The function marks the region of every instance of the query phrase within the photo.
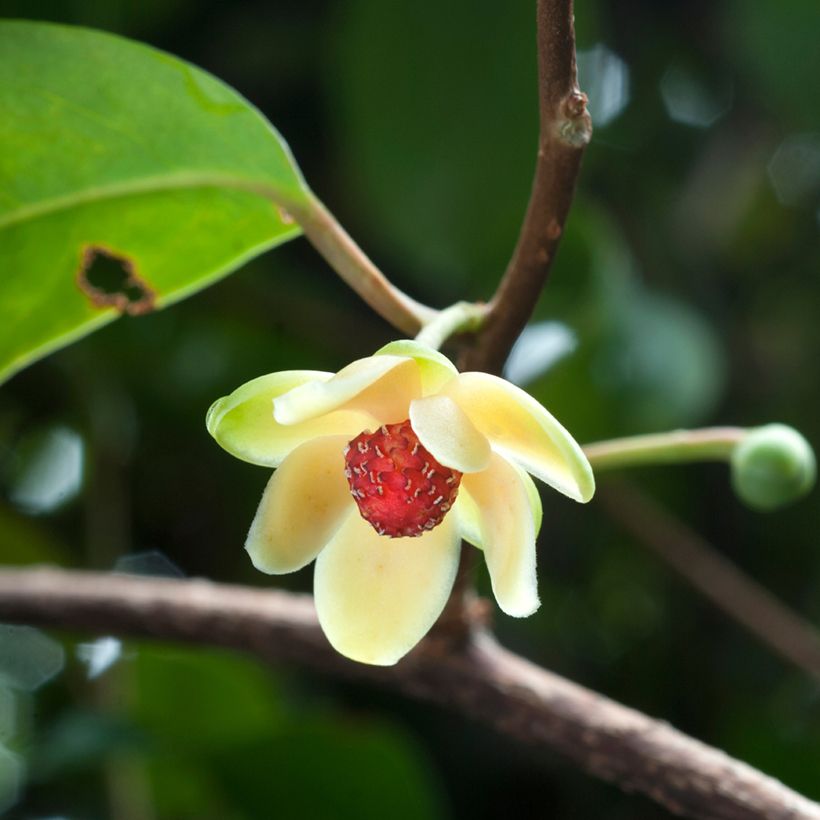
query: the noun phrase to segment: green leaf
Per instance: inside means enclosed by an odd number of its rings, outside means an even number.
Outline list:
[[[256,109],[230,88],[204,72],[155,49],[111,35],[73,27],[17,21],[0,22],[0,288],[0,381],[47,353],[126,313],[135,314],[166,306],[210,284],[250,258],[299,234],[299,228],[285,211],[303,205],[311,195],[283,139]]]

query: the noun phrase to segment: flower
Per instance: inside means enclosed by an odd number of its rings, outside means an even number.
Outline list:
[[[462,539],[483,550],[497,603],[506,614],[521,618],[538,609],[535,541],[541,520],[541,502],[529,473],[576,501],[587,502],[594,492],[594,477],[585,455],[569,433],[533,397],[499,377],[477,372],[459,373],[446,356],[415,341],[403,340],[388,344],[372,356],[355,361],[335,374],[313,371],[283,371],[256,378],[215,403],[208,412],[207,429],[224,449],[242,460],[277,468],[267,485],[245,545],[256,568],[272,575],[296,571],[316,559],[314,590],[318,619],[330,643],[342,654],[359,662],[393,665],[425,635],[444,608],[456,576]]]

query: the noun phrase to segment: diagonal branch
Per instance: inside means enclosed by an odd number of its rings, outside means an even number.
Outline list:
[[[582,156],[592,132],[591,120],[586,109],[587,97],[578,88],[575,47],[573,0],[538,0],[537,13],[538,74],[540,129],[536,166],[530,199],[514,253],[490,305],[485,323],[468,358],[469,368],[499,372],[513,344],[529,319],[553,262],[573,197]]]
[[[266,662],[287,662],[396,689],[419,698],[453,708],[523,742],[555,750],[594,775],[630,791],[639,791],[677,814],[712,820],[758,820],[762,818],[820,820],[820,806],[754,769],[659,722],[538,667],[500,647],[490,635],[479,629],[458,645],[445,645],[430,636],[396,667],[380,668],[351,663],[333,651],[322,636],[310,597],[205,582],[121,576],[89,572],[39,569],[0,571],[0,620],[214,645],[250,652]]]
[[[675,570],[706,598],[777,654],[816,680],[820,682],[820,634],[814,626],[794,612],[759,583],[745,575],[739,568],[709,545],[705,540],[630,484],[620,481],[610,481],[598,492],[598,499],[608,514],[639,542],[651,550]]]

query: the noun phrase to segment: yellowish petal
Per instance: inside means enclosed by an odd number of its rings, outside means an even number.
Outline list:
[[[539,605],[536,574],[536,522],[533,515],[533,501],[526,483],[529,479],[513,465],[497,454],[493,454],[490,467],[482,472],[464,476],[459,495],[466,492],[478,511],[480,537],[495,596],[501,609],[513,617],[525,617],[536,611]]]
[[[487,467],[491,453],[489,442],[483,434],[479,432],[462,409],[451,399],[446,396],[437,395],[415,400],[410,404],[410,417],[411,425],[423,446],[444,466],[466,473],[480,471]]]
[[[480,511],[476,503],[462,483],[456,500],[449,515],[456,519],[461,538],[479,549],[483,549],[483,543],[481,529],[481,516]]]
[[[355,511],[317,558],[314,586],[317,613],[326,637],[338,652],[356,661],[378,665],[392,665],[412,649],[431,627],[443,609],[451,590],[458,566],[460,541],[454,518],[449,516],[437,527],[416,538],[388,538],[377,534]]]
[[[331,378],[307,382],[280,396],[274,401],[274,414],[277,421],[285,425],[298,424],[333,412],[352,411],[364,412],[377,419],[379,423],[395,423],[408,419],[409,403],[421,394],[419,367],[412,358],[386,355],[369,357],[355,361],[341,370]]]
[[[374,423],[372,417],[359,411],[347,410],[328,414],[319,419],[288,426],[278,423],[273,417],[273,402],[275,398],[301,385],[330,380],[333,374],[316,371],[283,371],[259,377],[241,386],[228,396],[217,400],[209,410],[206,422],[209,432],[223,448],[238,458],[256,464],[275,467],[297,446],[317,436],[344,434],[349,439]]]
[[[450,515],[456,516],[462,538],[479,549],[484,550],[484,537],[482,533],[482,514],[478,504],[464,484],[462,484]],[[540,530],[543,514],[540,496],[535,484],[527,473],[512,462],[507,462],[518,474],[526,490],[536,538]]]
[[[409,357],[414,359],[418,365],[422,384],[422,395],[429,395],[439,392],[443,386],[458,374],[456,367],[440,352],[414,340],[403,339],[390,342],[373,355],[379,356],[386,355]]]
[[[355,507],[344,472],[344,449],[347,439],[344,435],[316,438],[303,444],[291,452],[271,478],[266,488],[249,532],[245,547],[257,569],[270,574],[280,574],[295,571],[312,561],[334,534],[345,518]]]
[[[504,380],[488,374],[471,372],[461,374],[443,387],[442,394],[450,397],[462,408],[476,426],[489,440],[493,449],[516,463],[528,472],[576,501],[586,502],[593,496],[595,485],[592,470],[581,448],[568,432],[551,414],[526,392]]]

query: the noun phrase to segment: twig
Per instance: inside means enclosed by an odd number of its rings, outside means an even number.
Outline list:
[[[609,515],[636,539],[672,567],[698,591],[770,649],[815,679],[820,682],[820,634],[812,625],[786,606],[764,587],[749,577],[689,528],[632,486],[618,480],[599,487],[597,497]]]
[[[661,723],[542,669],[503,649],[479,628],[462,645],[443,648],[433,639],[427,639],[396,667],[382,668],[351,663],[332,650],[321,633],[310,597],[206,582],[121,576],[89,572],[39,569],[0,571],[0,620],[221,646],[249,652],[268,662],[287,662],[388,687],[456,709],[520,741],[555,750],[598,777],[646,795],[677,814],[711,820],[759,820],[765,818],[820,820],[820,806],[754,769]]]
[[[748,431],[737,427],[716,427],[694,430],[677,430],[663,433],[643,435],[598,442],[586,445],[583,449],[595,471],[645,464],[667,464],[710,460],[727,461],[736,445],[741,442]]]
[[[298,221],[305,235],[342,279],[376,312],[400,330],[409,335],[414,335],[437,315],[437,311],[414,300],[393,285],[380,271],[317,198],[311,197],[308,205],[296,204],[291,205],[292,216]]]
[[[416,336],[416,340],[437,350],[455,333],[474,332],[480,328],[487,312],[487,306],[482,303],[458,302],[442,310],[433,319],[428,322]]]
[[[572,0],[537,0],[538,74],[540,129],[536,166],[530,199],[514,253],[490,305],[486,323],[470,355],[469,368],[499,372],[513,344],[530,317],[554,259],[574,193],[582,155],[592,133],[591,119],[586,109],[587,98],[578,88]]]

